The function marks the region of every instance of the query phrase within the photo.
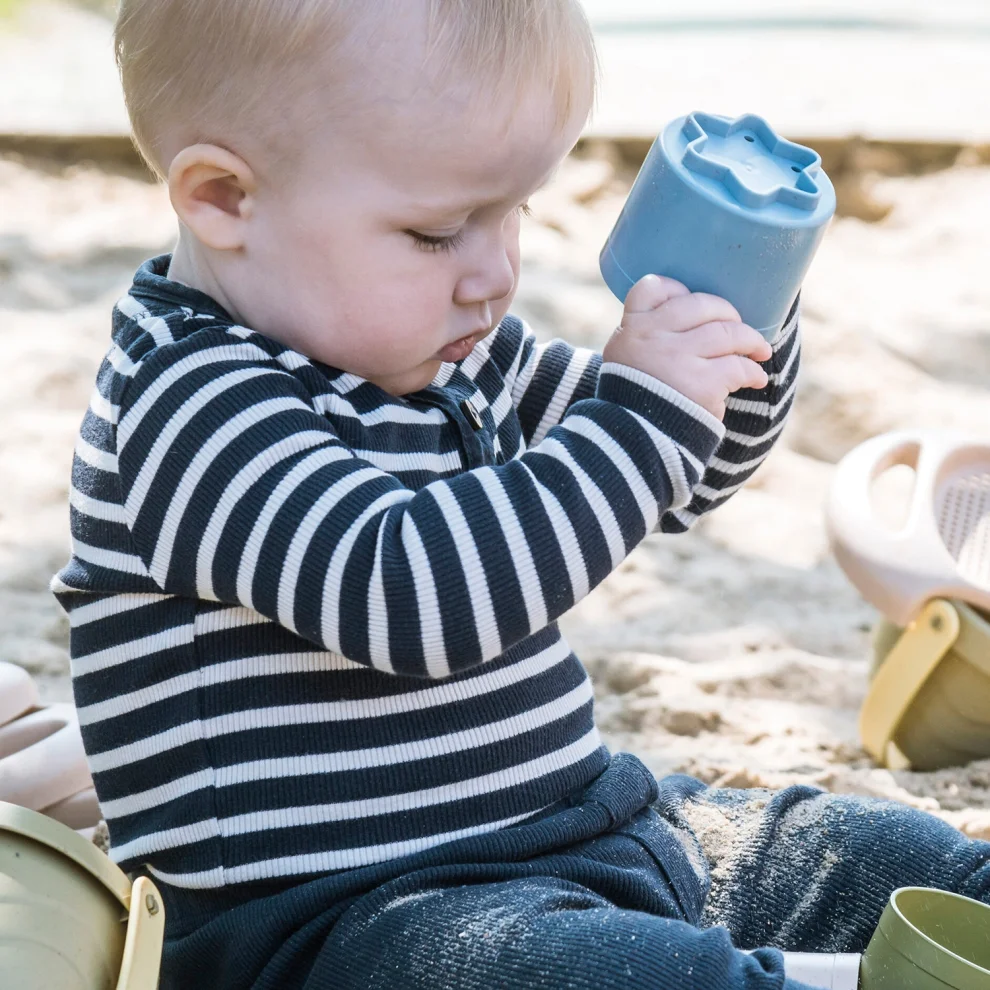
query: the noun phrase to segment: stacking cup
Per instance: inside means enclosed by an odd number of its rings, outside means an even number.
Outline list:
[[[862,960],[860,974],[860,990],[990,990],[990,906],[957,894],[926,888],[907,887],[896,890],[891,896]]]
[[[649,152],[621,214],[600,256],[600,267],[606,283],[621,302],[636,281],[651,273],[682,281],[690,291],[718,294],[734,305],[744,321],[771,340],[784,323],[836,207],[835,192],[816,151],[780,137],[765,120],[751,113],[734,119],[698,112],[676,119],[664,129]]]

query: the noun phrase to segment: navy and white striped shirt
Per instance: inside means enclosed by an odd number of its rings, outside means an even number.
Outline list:
[[[593,721],[591,685],[554,622],[608,574],[651,530],[681,531],[736,490],[766,456],[790,406],[798,360],[795,316],[776,341],[768,388],[731,396],[725,424],[654,378],[558,341],[539,346],[522,322],[510,316],[459,365],[444,365],[432,386],[400,399],[237,324],[210,297],[166,279],[168,256],[145,264],[114,311],[112,339],[75,447],[71,492],[72,556],[51,587],[70,616],[73,685],[85,743],[116,861],[183,888],[214,888],[258,879],[300,877],[377,862],[521,821],[584,786],[606,766],[607,755]]]

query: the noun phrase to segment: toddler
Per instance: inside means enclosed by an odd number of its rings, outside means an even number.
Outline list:
[[[771,449],[791,402],[798,361],[797,307],[771,347],[725,301],[651,275],[631,290],[622,320],[601,355],[556,341],[543,345],[508,311],[519,279],[519,214],[579,138],[594,98],[596,56],[578,0],[122,0],[115,41],[136,141],[167,185],[181,228],[175,253],[146,262],[113,312],[112,339],[76,443],[71,490],[72,556],[52,585],[70,618],[73,685],[87,752],[117,863],[155,878],[167,907],[162,990],[296,988],[795,988],[774,948],[861,950],[894,886],[923,883],[990,899],[990,848],[908,808],[792,788],[779,794],[711,790],[683,775],[657,782],[635,757],[608,753],[594,725],[591,683],[555,624],[651,531],[680,532],[736,491]],[[703,845],[693,828],[713,816],[739,836],[731,858]]]

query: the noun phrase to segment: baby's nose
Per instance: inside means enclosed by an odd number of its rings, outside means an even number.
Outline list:
[[[509,295],[515,287],[516,277],[510,258],[503,244],[498,251],[488,253],[478,266],[459,280],[455,294],[455,302],[464,305],[485,303],[501,299]]]

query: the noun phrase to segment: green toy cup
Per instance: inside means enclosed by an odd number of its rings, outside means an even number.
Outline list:
[[[863,957],[860,973],[860,990],[990,990],[990,906],[956,894],[927,888],[905,887],[893,892]]]

